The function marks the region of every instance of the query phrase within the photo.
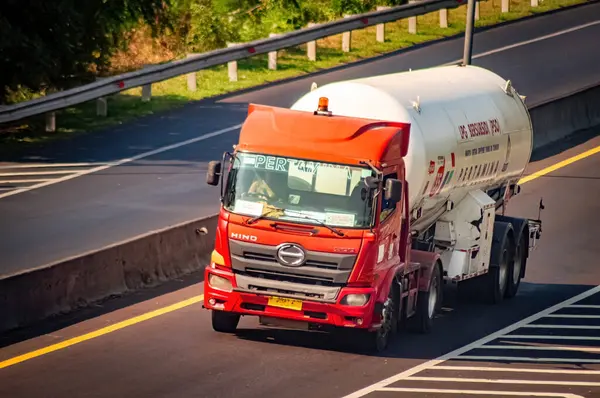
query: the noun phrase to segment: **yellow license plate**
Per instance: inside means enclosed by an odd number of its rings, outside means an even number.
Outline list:
[[[302,300],[296,300],[287,298],[273,297],[269,297],[268,301],[268,305],[270,306],[288,309],[299,311],[302,309]]]

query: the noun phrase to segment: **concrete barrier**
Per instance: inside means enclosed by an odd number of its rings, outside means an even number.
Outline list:
[[[163,282],[197,271],[202,271],[209,261],[214,242],[218,217],[214,215],[143,235],[115,245],[0,280],[0,332],[30,324],[56,314],[68,312],[110,296],[157,285]],[[579,91],[565,97],[531,105],[530,110],[535,133],[533,149],[537,150],[565,138],[575,132],[600,125],[600,85]]]
[[[548,100],[542,103],[532,105],[530,111],[533,127],[535,133],[534,140],[534,148],[536,149],[550,145],[565,138],[575,132],[600,125],[600,84],[573,92],[567,96]]]
[[[104,298],[156,285],[195,271],[201,271],[209,262],[214,242],[217,219],[215,215],[156,231],[76,257],[38,268],[0,280],[0,331],[4,331],[33,323],[53,315],[72,311]]]

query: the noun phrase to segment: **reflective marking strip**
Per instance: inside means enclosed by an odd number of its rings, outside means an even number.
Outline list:
[[[465,366],[452,366],[440,365],[432,368],[429,370],[454,370],[477,371],[500,372],[530,373],[541,373],[564,374],[571,374],[578,375],[583,374],[600,375],[600,370],[576,370],[554,369],[543,369],[521,368],[487,367]]]
[[[578,386],[594,386],[592,387],[600,386],[600,382],[572,381],[541,380],[530,380],[508,379],[490,379],[468,378],[433,377],[410,377],[404,380],[407,381],[447,382],[462,383],[482,383],[505,384],[520,384],[543,385]]]
[[[484,395],[519,396],[553,397],[572,398],[585,398],[582,396],[569,393],[555,393],[533,392],[500,391],[486,390],[471,390],[449,389],[438,389],[416,388],[395,388],[387,387],[377,390],[384,392],[405,392],[428,393],[473,395]]]
[[[600,363],[600,359],[593,359],[571,358],[552,358],[530,357],[520,357],[498,356],[460,356],[452,359],[459,359],[466,360],[464,359],[482,361],[480,360],[495,361],[513,361],[536,362],[548,362],[571,363],[583,364],[586,363]]]
[[[593,330],[600,329],[600,326],[582,325],[564,325],[542,324],[527,324],[529,325],[524,325],[521,327],[526,328],[536,328],[565,329],[589,329]]]
[[[571,336],[549,335],[505,335],[498,338],[501,339],[529,339],[536,340],[534,339],[547,340],[585,340],[600,341],[600,337],[592,336]]]
[[[600,347],[591,347],[569,346],[554,346],[550,345],[546,346],[528,346],[506,345],[483,345],[477,349],[497,349],[520,350],[543,350],[550,351],[554,350],[559,351],[577,351],[595,353],[600,353]]]

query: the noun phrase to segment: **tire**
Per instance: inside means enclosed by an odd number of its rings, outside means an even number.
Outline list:
[[[525,238],[525,231],[523,231],[516,246],[515,246],[512,258],[510,270],[508,275],[507,286],[505,294],[505,298],[509,299],[514,297],[517,294],[520,284],[526,259],[526,250],[527,250]]]
[[[391,339],[397,334],[399,321],[399,313],[400,298],[398,287],[394,281],[389,292],[388,297],[385,302],[381,307],[382,317],[381,327],[375,331],[361,330],[357,330],[360,334],[360,347],[369,352],[381,353],[386,350]]]
[[[512,225],[508,223],[496,222],[494,228],[494,233],[489,270],[487,274],[481,279],[483,291],[482,295],[485,302],[489,304],[497,304],[501,302],[506,294],[508,278],[514,250],[510,232],[512,231]]]
[[[412,332],[423,333],[423,334],[428,333],[432,330],[433,322],[435,315],[440,309],[442,301],[442,284],[440,268],[438,263],[436,263],[433,270],[429,283],[429,290],[426,292],[419,292],[417,299],[417,308],[416,313],[409,321],[409,328]]]
[[[230,334],[235,333],[240,319],[240,315],[235,314],[231,313],[212,310],[211,313],[212,327],[214,331],[222,333],[228,333]]]

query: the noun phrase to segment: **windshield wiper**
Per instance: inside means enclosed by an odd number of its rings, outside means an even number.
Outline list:
[[[265,217],[266,217],[271,214],[278,211],[283,212],[285,211],[285,209],[277,207],[271,206],[271,208],[266,212],[260,215],[254,217],[246,221],[246,224],[252,224]]]
[[[333,227],[328,225],[321,221],[315,218],[304,215],[300,213],[299,214],[299,215],[293,217],[297,217],[317,222],[319,224],[322,226],[327,228],[339,236],[340,236],[342,237],[346,235],[341,231]],[[292,210],[287,210],[290,211],[295,212]]]
[[[301,218],[317,222],[320,225],[330,230],[339,236],[343,237],[345,234],[341,231],[333,227],[328,225],[321,221],[315,218],[304,215],[298,212],[297,215],[291,216],[294,217]],[[272,207],[270,210],[263,214],[254,217],[246,221],[246,224],[251,224],[277,211],[285,212],[285,211],[297,213],[293,210],[285,209],[277,207]]]

